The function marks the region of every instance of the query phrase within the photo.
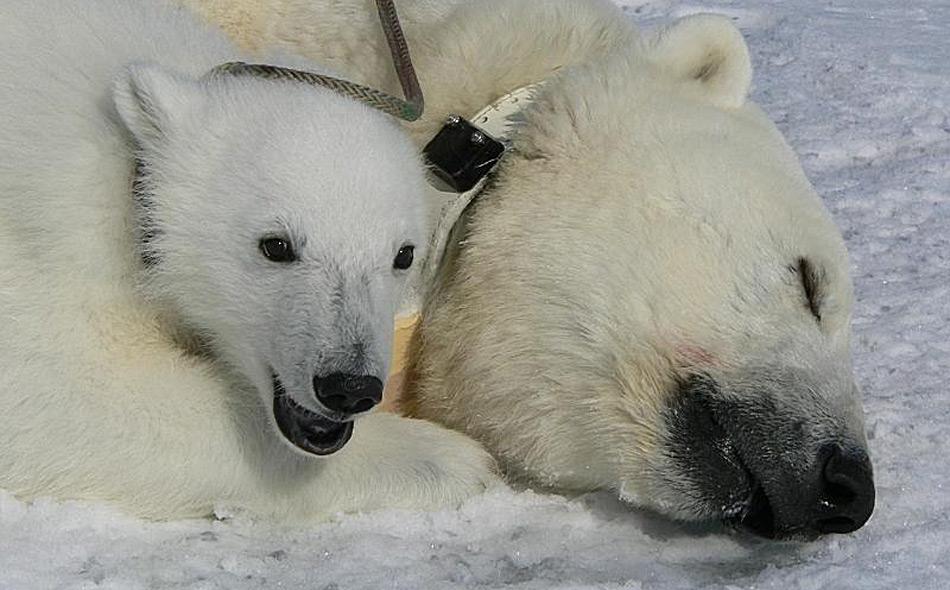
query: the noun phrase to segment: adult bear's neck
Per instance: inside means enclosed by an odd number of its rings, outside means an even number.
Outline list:
[[[440,23],[420,30],[409,40],[426,99],[426,111],[422,120],[406,127],[421,146],[432,138],[450,113],[469,117],[513,90],[545,80],[562,69],[599,59],[616,50],[636,51],[638,35],[634,27],[613,3],[606,0],[482,0],[462,3]]]
[[[634,26],[611,0],[401,0],[396,4],[425,95],[427,112],[422,119],[406,126],[420,147],[430,140],[450,113],[469,117],[511,91],[547,79],[561,69],[599,59],[616,50],[636,51],[638,35]],[[204,0],[176,0],[222,28],[241,46],[263,60],[275,52],[299,55],[350,80],[394,93],[400,92],[393,65],[376,12],[375,0],[270,0],[259,2]]]

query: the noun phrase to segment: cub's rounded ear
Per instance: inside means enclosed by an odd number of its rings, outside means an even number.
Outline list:
[[[743,105],[750,90],[752,71],[748,48],[740,32],[727,17],[708,14],[700,14],[686,17],[661,30],[650,40],[648,48],[651,61],[675,77],[692,84],[697,84],[714,104],[727,108],[736,108]]]
[[[199,104],[203,96],[199,83],[195,79],[167,70],[153,64],[130,65],[118,76],[113,87],[113,98],[118,114],[128,129],[137,140],[144,145],[160,140],[184,120],[187,114]]]

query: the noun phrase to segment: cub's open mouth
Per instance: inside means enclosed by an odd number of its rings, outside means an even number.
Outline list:
[[[286,439],[304,452],[320,456],[330,455],[344,447],[352,436],[353,422],[337,422],[306,409],[291,398],[276,375],[273,375],[273,412],[279,429]]]

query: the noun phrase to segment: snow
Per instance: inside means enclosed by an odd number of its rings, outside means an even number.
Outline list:
[[[854,351],[857,379],[865,393],[869,435],[878,486],[877,510],[868,525],[854,534],[827,538],[808,544],[763,542],[710,527],[685,526],[631,509],[602,493],[574,499],[496,488],[456,509],[433,513],[390,511],[337,517],[321,525],[289,529],[238,517],[153,524],[128,518],[104,506],[42,500],[27,504],[0,492],[0,589],[275,588],[349,589],[356,588],[584,588],[644,590],[682,588],[766,589],[875,588],[941,589],[950,587],[950,476],[950,395],[945,388],[950,371],[950,115],[950,3],[946,0],[709,0],[624,2],[628,15],[647,27],[690,13],[710,10],[732,16],[747,36],[756,66],[754,98],[779,122],[845,235],[850,250],[857,293]]]

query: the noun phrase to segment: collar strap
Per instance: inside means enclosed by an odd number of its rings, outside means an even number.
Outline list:
[[[515,123],[512,116],[518,114],[533,102],[534,93],[544,82],[529,85],[519,88],[503,96],[474,115],[471,120],[478,127],[496,138],[508,143]]]

